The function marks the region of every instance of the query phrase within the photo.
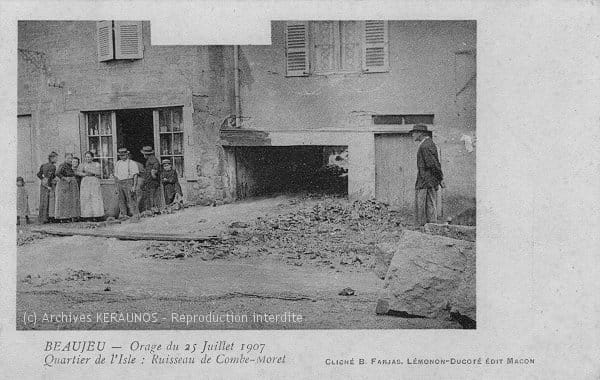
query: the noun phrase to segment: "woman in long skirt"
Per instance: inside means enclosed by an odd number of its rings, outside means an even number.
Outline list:
[[[104,216],[104,207],[99,178],[98,178],[101,174],[101,168],[99,163],[93,161],[93,153],[89,151],[84,153],[84,161],[78,168],[77,175],[82,177],[80,191],[81,217],[86,218],[93,218],[94,220],[98,220]]]
[[[57,159],[57,153],[51,152],[48,157],[48,163],[42,164],[36,176],[41,180],[40,191],[39,214],[39,218],[38,216],[39,223],[47,223],[54,218],[55,204],[55,176],[56,168],[55,164]]]
[[[74,221],[78,219],[80,215],[80,203],[79,190],[75,174],[72,168],[72,155],[68,153],[65,156],[65,162],[61,164],[57,170],[56,175],[58,179],[55,192],[56,202],[55,218],[62,222]]]

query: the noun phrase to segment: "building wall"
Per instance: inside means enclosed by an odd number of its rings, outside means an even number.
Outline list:
[[[218,130],[222,122],[231,112],[232,86],[224,73],[231,72],[232,48],[213,46],[151,46],[150,22],[143,22],[144,58],[139,60],[97,62],[96,23],[92,21],[21,21],[18,30],[19,66],[18,115],[31,115],[33,136],[34,156],[37,167],[46,160],[47,153],[53,150],[61,155],[66,152],[80,153],[83,149],[80,145],[79,118],[82,111],[123,109],[128,108],[152,108],[162,106],[184,106],[184,121],[188,114],[185,153],[186,178],[182,181],[186,198],[202,202],[232,199],[228,189],[229,177],[226,171],[224,154],[219,142]]]
[[[463,54],[476,49],[476,22],[464,21],[389,21],[389,73],[313,75],[302,77],[285,77],[285,22],[272,22],[272,46],[245,46],[240,49],[241,107],[244,127],[270,132],[272,144],[298,144],[310,144],[325,136],[334,145],[349,145],[349,193],[355,197],[371,197],[375,195],[374,164],[374,133],[362,133],[373,129],[371,114],[408,114],[435,113],[435,128],[434,139],[442,151],[442,162],[447,184],[445,200],[451,213],[474,204],[475,194],[475,152],[467,152],[461,138],[465,135],[475,138],[475,64],[473,55]],[[323,130],[344,130],[344,133],[330,133]]]
[[[242,128],[266,131],[271,145],[325,145],[348,146],[349,193],[352,198],[369,198],[375,196],[375,142],[371,114],[398,114],[435,113],[435,139],[442,151],[442,163],[448,187],[444,199],[451,209],[459,210],[475,202],[475,153],[467,151],[461,138],[466,135],[475,138],[475,81],[470,78],[476,67],[463,52],[473,51],[476,46],[475,22],[413,21],[389,21],[390,71],[385,73],[316,75],[285,78],[284,22],[272,22],[272,46],[240,46],[239,62]],[[19,23],[19,68],[18,115],[31,115],[31,132],[35,167],[45,162],[48,151],[81,153],[79,119],[82,111],[183,106],[187,135],[185,148],[186,178],[182,181],[186,198],[202,203],[233,200],[235,189],[235,157],[221,146],[219,128],[234,111],[233,48],[220,46],[151,46],[149,22],[143,22],[144,58],[139,60],[98,62],[96,50],[96,23],[87,21],[27,21]]]

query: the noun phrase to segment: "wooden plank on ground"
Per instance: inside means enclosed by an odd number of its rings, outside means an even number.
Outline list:
[[[90,229],[66,228],[45,226],[41,227],[34,227],[30,230],[37,232],[60,236],[86,236],[108,238],[115,238],[121,240],[143,240],[166,241],[202,241],[219,239],[219,237],[215,235],[210,235],[206,236],[190,234],[167,234],[151,233],[129,232],[122,232],[102,231]]]

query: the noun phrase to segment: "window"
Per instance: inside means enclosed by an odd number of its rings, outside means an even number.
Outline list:
[[[87,122],[88,150],[94,153],[95,159],[101,166],[101,179],[108,179],[114,172],[115,141],[114,136],[114,112],[93,112],[87,114],[86,118]]]
[[[310,73],[319,74],[358,72],[363,72],[367,73],[388,71],[389,66],[388,37],[387,21],[318,21],[310,22],[296,21],[286,23],[286,62],[287,76],[306,76]]]
[[[183,134],[182,111],[181,107],[158,109],[159,134],[160,138],[160,155],[161,161],[164,159],[170,159],[174,168],[180,177],[183,177],[183,171],[184,167],[183,162]]]
[[[373,124],[378,125],[386,125],[409,124],[426,124],[433,125],[434,119],[434,114],[407,114],[403,115],[372,115]]]
[[[97,44],[98,60],[102,62],[117,59],[139,59],[143,58],[142,21],[99,21],[97,24]]]
[[[180,178],[184,178],[184,134],[183,107],[178,106],[166,108],[148,108],[85,112],[81,114],[80,127],[82,153],[88,150],[94,153],[96,161],[101,164],[101,179],[110,179],[114,172],[114,165],[117,158],[117,148],[127,148],[130,152],[130,158],[144,165],[145,160],[140,151],[145,146],[154,147],[155,155],[158,159],[170,159]]]

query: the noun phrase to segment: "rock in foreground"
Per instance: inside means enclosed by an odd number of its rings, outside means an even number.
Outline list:
[[[379,298],[376,313],[385,315],[391,311],[431,318],[456,318],[457,315],[476,320],[475,261],[475,243],[467,241],[426,234],[414,231],[405,230],[399,242],[387,273],[383,290]]]

